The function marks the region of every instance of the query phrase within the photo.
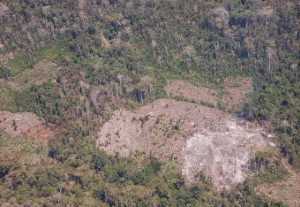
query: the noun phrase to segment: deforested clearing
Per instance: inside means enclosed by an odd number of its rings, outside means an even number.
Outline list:
[[[167,84],[166,89],[165,87],[167,93],[172,96],[181,96],[187,98],[191,100],[208,103],[209,104],[213,104],[211,105],[216,106],[218,101],[217,94],[218,92],[215,90],[202,87],[198,87],[192,84],[185,81],[179,80],[172,80]]]
[[[216,109],[192,103],[166,99],[160,99],[151,104],[142,107],[135,111],[131,111],[123,109],[117,110],[110,119],[99,132],[97,144],[99,148],[104,149],[108,154],[115,155],[117,154],[124,157],[134,157],[139,152],[147,155],[151,154],[162,160],[175,160],[180,164],[182,173],[188,182],[193,182],[195,177],[200,171],[204,172],[206,176],[211,178],[212,183],[220,190],[224,189],[228,189],[244,181],[249,171],[248,166],[250,159],[254,157],[256,151],[267,147],[268,141],[268,134],[267,130],[255,123],[248,122],[240,119]]]
[[[54,134],[52,129],[44,124],[35,114],[28,112],[23,112],[13,113],[6,111],[0,111],[0,129],[5,131],[8,134],[13,137],[18,137],[22,136],[27,137],[33,137],[44,142],[48,142],[53,136]]]
[[[249,171],[250,165],[249,161],[257,150],[266,146],[266,139],[263,134],[263,129],[258,126],[251,125],[248,123],[238,123],[238,120],[229,119],[221,121],[216,129],[206,129],[196,133],[187,140],[186,145],[183,151],[184,162],[182,172],[182,174],[190,180],[194,179],[199,170],[206,171],[207,176],[211,177],[212,183],[220,189],[228,189],[232,186],[244,181],[245,177]]]

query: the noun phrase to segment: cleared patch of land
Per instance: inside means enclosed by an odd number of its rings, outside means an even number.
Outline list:
[[[244,181],[245,177],[249,171],[250,166],[249,162],[259,148],[264,148],[267,143],[267,139],[263,134],[264,129],[255,124],[235,119],[231,117],[227,117],[219,122],[215,128],[201,129],[187,140],[186,146],[183,152],[183,156],[185,159],[182,171],[183,175],[190,180],[193,180],[195,176],[199,171],[199,169],[203,170],[207,176],[211,177],[212,183],[220,189],[230,189],[230,187]]]
[[[188,82],[181,80],[175,80],[169,81],[165,89],[168,94],[172,97],[182,97],[186,98],[191,101],[194,101],[199,103],[211,105],[217,107],[218,101],[224,106],[226,110],[230,111],[236,109],[238,106],[246,101],[246,94],[250,93],[253,89],[253,85],[252,78],[248,77],[229,77],[224,80],[223,91],[223,96],[219,101],[218,98],[221,91],[210,89],[203,87],[198,87]]]
[[[214,106],[217,106],[218,99],[217,96],[217,91],[215,90],[210,89],[202,87],[198,87],[192,84],[185,81],[179,80],[173,80],[169,82],[165,88],[166,91],[169,95],[174,96],[180,96],[196,101],[211,104]]]
[[[13,137],[21,136],[28,137],[33,137],[39,140],[47,141],[52,138],[53,134],[53,130],[52,130],[44,125],[43,123],[35,114],[27,112],[17,113],[13,113],[5,111],[0,111],[0,129],[5,131],[8,134]]]
[[[162,99],[150,104],[142,107],[135,111],[130,111],[123,109],[117,110],[110,119],[99,132],[97,144],[99,148],[104,149],[108,154],[128,157],[135,156],[140,152],[146,154],[151,154],[163,160],[177,160],[181,167],[182,173],[189,181],[193,181],[198,172],[205,171],[207,176],[211,178],[213,184],[220,190],[224,188],[228,189],[244,180],[248,171],[248,163],[258,149],[267,146],[268,140],[263,128],[256,124],[240,120],[215,108],[211,108],[196,104],[172,100]]]

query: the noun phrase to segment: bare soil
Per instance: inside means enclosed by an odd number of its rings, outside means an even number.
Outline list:
[[[24,132],[24,137],[33,137],[37,139],[38,140],[45,142],[47,145],[49,141],[54,138],[54,131],[56,130],[51,127],[47,127],[43,124],[39,124],[31,128],[25,133]]]
[[[172,97],[177,97],[175,96],[184,97],[193,101],[206,103],[211,104],[216,107],[218,103],[218,90],[209,89],[204,87],[198,87],[188,82],[180,80],[173,80],[168,82],[167,86],[165,88],[166,92]],[[229,77],[224,80],[224,89],[223,91],[224,95],[220,101],[224,106],[227,111],[231,111],[235,109],[239,106],[246,101],[246,95],[253,90],[253,85],[252,78],[248,77]]]
[[[142,107],[135,111],[129,111],[124,109],[116,110],[111,118],[98,133],[98,138],[97,143],[98,147],[105,150],[108,154],[129,157],[134,157],[140,153],[145,154],[151,154],[163,160],[177,160],[181,167],[182,173],[188,181],[193,182],[195,177],[199,171],[205,171],[207,176],[211,177],[212,183],[220,190],[224,188],[228,189],[244,180],[248,172],[248,160],[253,157],[256,150],[266,146],[268,142],[263,128],[256,124],[244,121],[216,109],[203,106],[196,104],[166,99],[162,99],[150,104]]]
[[[13,137],[33,137],[37,139],[37,140],[41,140],[47,142],[53,137],[53,130],[52,130],[48,127],[46,127],[43,123],[35,114],[27,112],[17,113],[13,113],[5,111],[0,111],[0,128]]]
[[[173,80],[169,82],[168,83],[165,89],[168,94],[172,96],[182,96],[186,98],[200,102],[203,102],[211,104],[215,106],[217,106],[218,99],[217,96],[217,91],[215,90],[210,89],[202,87],[198,87],[192,84],[185,81],[179,80]]]

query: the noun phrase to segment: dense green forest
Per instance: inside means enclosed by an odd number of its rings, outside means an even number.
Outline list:
[[[227,111],[250,121],[271,121],[276,135],[275,140],[282,154],[295,169],[300,169],[300,78],[299,69],[300,17],[298,1],[223,0],[208,1],[202,0],[85,0],[74,1],[67,0],[0,0],[0,79],[0,110],[15,112],[26,111],[36,113],[45,123],[57,128],[56,140],[51,141],[48,147],[31,140],[13,139],[7,134],[1,131],[0,184],[0,203],[10,203],[14,206],[215,206],[281,206],[285,205],[256,195],[253,190],[257,184],[263,182],[273,182],[283,177],[284,171],[280,168],[264,167],[261,177],[248,180],[230,192],[217,192],[200,172],[198,178],[199,182],[189,186],[185,185],[183,179],[174,162],[162,162],[151,156],[129,159],[109,156],[95,148],[93,136],[96,132],[118,107],[136,108],[146,103],[167,96],[163,88],[169,79],[184,79],[196,85],[222,90],[225,77],[253,77],[254,85],[254,92],[249,94],[247,103],[235,110]],[[15,89],[6,82],[18,81],[19,75],[31,70],[36,71],[36,64],[43,60],[54,62],[58,68],[54,80]],[[275,164],[272,155],[258,155],[253,162]],[[34,76],[28,76],[20,85],[36,81]],[[32,163],[23,163],[20,158],[32,160]],[[11,149],[12,146],[21,146],[20,149]],[[149,85],[153,86],[153,90],[149,91]],[[220,110],[226,110],[219,104]],[[93,92],[100,91],[98,95]]]

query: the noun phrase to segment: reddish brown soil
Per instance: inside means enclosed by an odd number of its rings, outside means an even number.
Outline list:
[[[172,97],[177,96],[184,97],[190,100],[207,103],[217,106],[218,100],[218,91],[202,87],[198,87],[192,84],[185,81],[179,80],[173,80],[168,83],[165,89],[168,94]],[[230,111],[236,109],[242,103],[246,102],[246,94],[250,93],[253,89],[252,78],[248,77],[244,78],[245,77],[241,77],[233,78],[235,77],[230,77],[225,79],[224,84],[224,91],[223,89],[224,95],[221,101],[224,106],[226,110]]]
[[[187,82],[180,80],[173,80],[168,83],[165,89],[168,94],[172,96],[182,96],[195,101],[208,103],[217,106],[218,99],[217,96],[217,91],[215,90],[210,89],[202,87],[198,87]]]
[[[55,131],[50,128],[45,126],[43,123],[35,114],[27,112],[17,113],[13,113],[5,111],[0,111],[0,128],[13,137],[33,137],[37,139],[37,140],[41,140],[45,142],[48,142],[53,136],[53,131]]]
[[[33,137],[40,141],[44,142],[48,144],[49,141],[54,138],[54,132],[55,130],[51,127],[52,128],[44,126],[46,125],[40,124],[41,125],[37,125],[31,128],[25,133],[24,132],[24,137]]]

